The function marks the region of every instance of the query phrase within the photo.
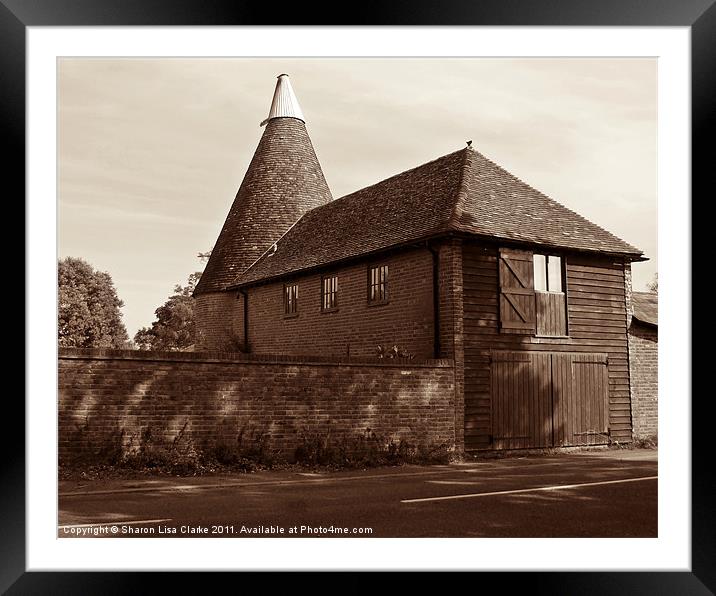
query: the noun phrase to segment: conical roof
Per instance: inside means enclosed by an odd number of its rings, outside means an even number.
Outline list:
[[[262,136],[194,294],[225,290],[225,286],[253,263],[297,221],[308,211],[329,202],[332,198],[301,115],[296,101],[293,101],[293,116],[289,116],[285,106],[268,120]],[[287,77],[280,75],[274,95],[286,92]],[[296,100],[292,90],[289,94]]]

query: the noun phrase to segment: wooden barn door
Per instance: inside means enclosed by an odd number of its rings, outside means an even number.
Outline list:
[[[609,415],[607,358],[605,354],[589,354],[534,352],[493,352],[491,356],[491,399],[492,445],[493,449],[514,449],[607,444],[608,440],[608,427]]]
[[[493,352],[491,361],[492,429],[493,448],[502,449],[541,448],[552,446],[552,418],[550,368],[550,357],[549,353],[525,352]]]
[[[555,354],[552,357],[554,424],[554,441],[556,446],[600,445],[608,443],[609,408],[608,395],[609,382],[608,378],[607,359],[605,354]]]

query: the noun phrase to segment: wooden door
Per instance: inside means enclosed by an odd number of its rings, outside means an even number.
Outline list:
[[[608,428],[609,420],[607,356],[603,354],[570,354],[554,353],[552,357],[552,390],[554,442],[556,446],[573,446],[606,444],[608,440]]]
[[[552,422],[550,357],[549,353],[528,352],[493,352],[491,362],[492,430],[492,441],[494,449],[512,449],[548,447],[552,445]]]
[[[541,448],[555,446],[577,446],[606,444],[608,440],[608,426],[609,422],[607,358],[606,354],[531,352],[493,352],[491,356],[491,400],[492,448],[499,449]]]

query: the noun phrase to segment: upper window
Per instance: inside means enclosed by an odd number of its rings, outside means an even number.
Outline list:
[[[537,336],[550,337],[566,337],[568,333],[567,320],[566,296],[564,292],[564,285],[563,260],[560,256],[533,254],[536,325],[535,331]]]
[[[338,303],[337,299],[338,295],[338,276],[322,277],[322,296],[321,307],[322,311],[327,311],[335,309],[338,307]]]
[[[388,298],[388,265],[380,265],[369,268],[368,287],[368,299],[369,303],[376,303],[387,302]]]
[[[534,272],[534,289],[537,291],[552,292],[562,292],[562,260],[560,256],[533,254]]]
[[[298,314],[298,285],[296,284],[284,285],[284,313],[287,315]]]

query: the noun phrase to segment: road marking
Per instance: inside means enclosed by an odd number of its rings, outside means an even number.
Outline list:
[[[171,521],[172,518],[165,518],[161,519],[142,520],[124,521],[112,521],[81,524],[62,525],[58,526],[59,529],[100,527],[104,526],[121,525],[137,525],[153,523],[157,523]]]
[[[426,480],[425,482],[430,484],[449,485],[469,485],[473,486],[478,485],[485,484],[486,481],[461,481],[439,480]]]
[[[657,479],[658,476],[643,477],[586,483],[566,485],[559,485],[522,489],[499,491],[494,492],[465,494],[435,497],[401,500],[401,503],[411,503],[472,498],[490,496],[514,494],[543,491],[552,491],[576,488],[590,486],[595,486]]]

